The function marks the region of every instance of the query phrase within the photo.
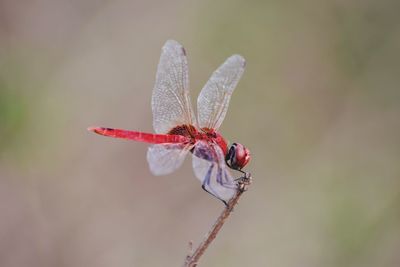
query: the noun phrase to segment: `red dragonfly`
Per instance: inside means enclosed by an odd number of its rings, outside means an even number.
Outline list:
[[[242,169],[250,160],[250,151],[239,143],[234,143],[228,148],[227,142],[218,131],[227,111],[231,95],[244,71],[246,61],[239,55],[234,55],[228,58],[212,75],[203,88],[197,100],[197,108],[198,116],[196,120],[190,101],[189,92],[188,66],[185,49],[176,41],[168,40],[163,47],[157,71],[156,80],[152,95],[153,126],[156,134],[100,127],[90,127],[89,130],[101,135],[131,140],[153,144],[148,149],[147,158],[151,172],[155,175],[163,175],[171,173],[181,166],[187,154],[191,152],[193,156],[193,167],[196,177],[201,181],[203,189],[222,201],[226,204],[236,192],[238,185],[230,173],[228,167],[246,174]]]

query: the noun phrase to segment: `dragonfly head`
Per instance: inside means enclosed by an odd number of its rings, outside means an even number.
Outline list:
[[[247,148],[242,145],[237,143],[233,143],[230,147],[225,159],[228,165],[229,166],[233,169],[237,170],[241,170],[250,160],[250,152]]]

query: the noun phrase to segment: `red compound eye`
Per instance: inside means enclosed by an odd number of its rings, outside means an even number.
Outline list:
[[[227,164],[233,169],[240,170],[250,161],[250,151],[242,145],[241,144],[233,143],[228,152],[226,159]]]

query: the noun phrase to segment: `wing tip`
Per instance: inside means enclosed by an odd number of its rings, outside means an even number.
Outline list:
[[[163,47],[164,50],[164,48],[173,47],[184,47],[177,41],[172,39],[168,39],[165,43]]]
[[[242,55],[238,54],[235,54],[233,55],[227,59],[229,60],[236,61],[244,68],[246,65],[246,61],[244,57]]]
[[[170,39],[166,41],[162,49],[163,51],[166,50],[170,49],[174,49],[179,51],[180,50],[184,56],[187,56],[186,50],[185,49],[182,44],[181,44],[175,40],[171,39]]]
[[[168,39],[165,43],[165,45],[170,44],[179,44],[176,40],[172,39]]]

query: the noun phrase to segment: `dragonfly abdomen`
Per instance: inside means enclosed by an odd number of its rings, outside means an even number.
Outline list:
[[[87,129],[101,135],[110,137],[117,138],[132,140],[140,142],[150,143],[154,144],[169,143],[187,143],[191,140],[186,136],[170,134],[159,134],[147,133],[135,131],[130,131],[126,130],[116,129],[101,127],[91,127]]]

